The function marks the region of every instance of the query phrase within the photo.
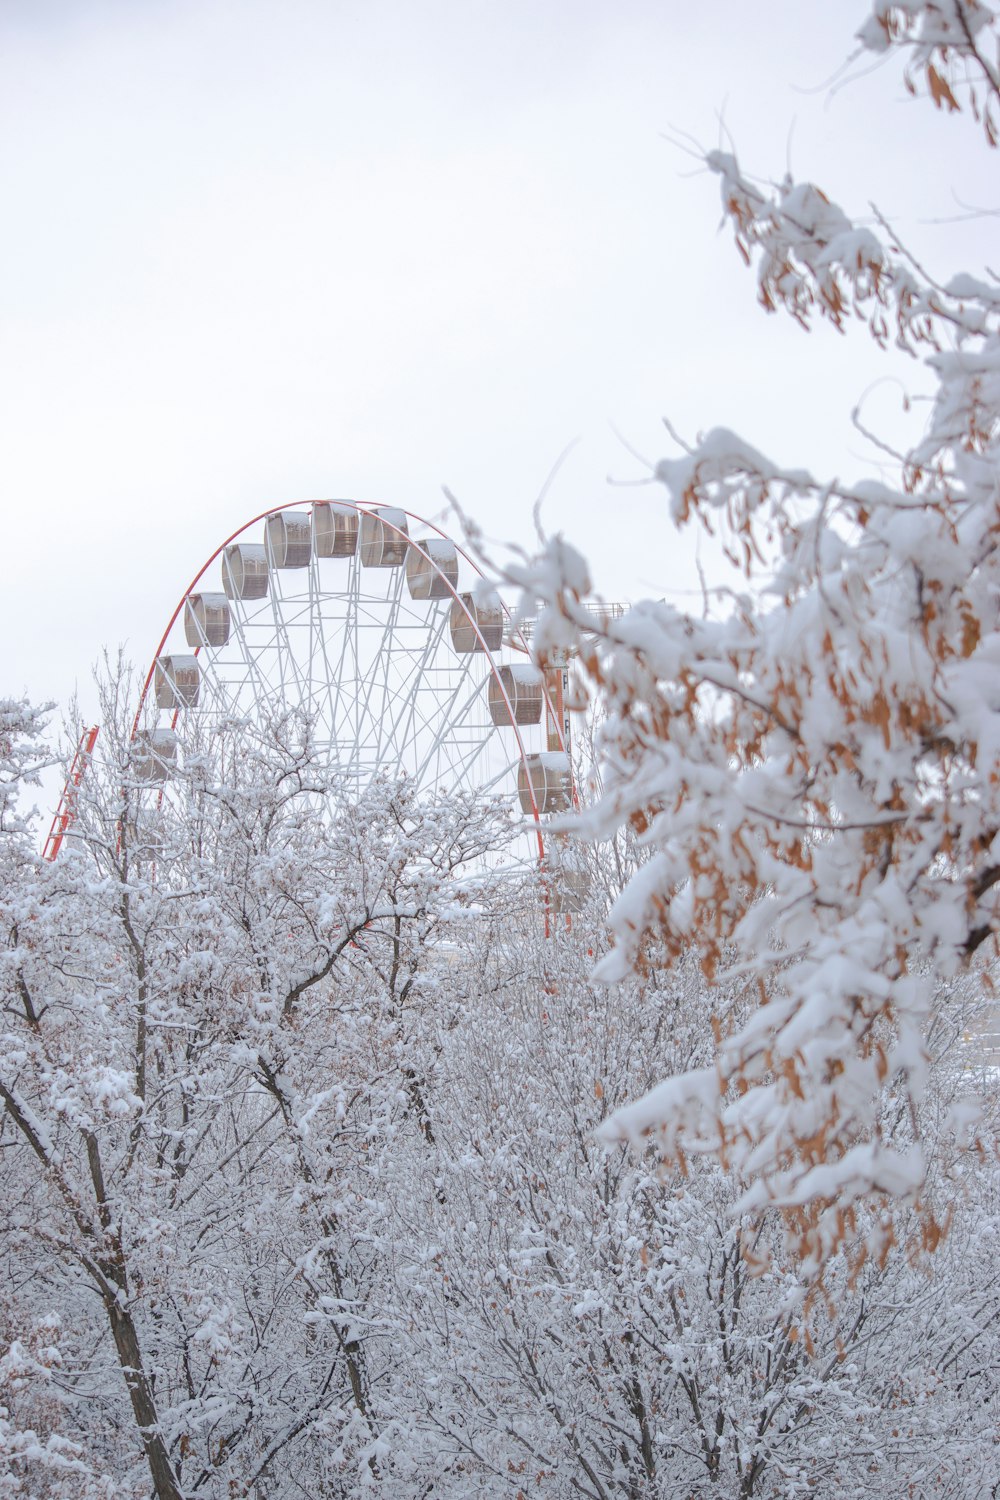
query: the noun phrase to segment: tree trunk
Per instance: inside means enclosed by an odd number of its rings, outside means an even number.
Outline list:
[[[135,1324],[124,1302],[105,1294],[104,1300],[119,1359],[128,1389],[135,1417],[141,1436],[157,1500],[184,1500],[184,1495],[178,1483],[160,1429],[154,1398],[142,1364],[142,1356]]]

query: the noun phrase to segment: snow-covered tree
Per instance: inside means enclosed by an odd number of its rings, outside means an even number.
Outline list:
[[[690,1067],[711,1055],[703,980],[694,961],[658,967],[611,990],[588,981],[592,947],[602,950],[598,908],[582,911],[570,931],[545,939],[540,919],[480,925],[477,962],[456,973],[451,1002],[458,1022],[446,1031],[429,1096],[437,1130],[425,1150],[395,1154],[384,1177],[396,1271],[396,1378],[381,1398],[407,1438],[394,1447],[386,1477],[394,1494],[497,1494],[520,1495],[784,1497],[797,1494],[923,1493],[969,1497],[983,1493],[996,1460],[998,1284],[989,1246],[997,1223],[997,1194],[961,1157],[935,1156],[935,1206],[964,1194],[965,1214],[928,1277],[925,1265],[886,1255],[852,1271],[843,1255],[830,1261],[821,1295],[787,1253],[777,1215],[734,1214],[736,1191],[717,1162],[699,1158],[666,1177],[654,1152],[641,1161],[621,1146],[606,1154],[593,1139],[609,1107],[668,1069]],[[941,1060],[927,1085],[924,1128],[935,1140],[952,1101],[967,1085],[963,1070]],[[960,1041],[965,1017],[955,996],[952,1031]],[[733,985],[728,1000],[738,1009],[747,998]]]
[[[107,692],[100,754],[82,787],[73,847],[53,866],[36,859],[20,834],[8,839],[0,913],[3,925],[2,1186],[9,1217],[0,1245],[10,1289],[4,1381],[23,1393],[7,1410],[2,1438],[30,1493],[89,1495],[93,1486],[173,1498],[199,1491],[264,1495],[296,1476],[326,1493],[357,1494],[359,1466],[377,1487],[382,1436],[372,1393],[390,1361],[381,1326],[387,1275],[377,1187],[379,1164],[401,1129],[424,1141],[433,1131],[424,1098],[436,1054],[424,1002],[449,964],[449,945],[487,889],[467,868],[508,836],[505,813],[453,795],[445,804],[421,804],[407,786],[378,782],[353,805],[313,766],[307,725],[281,721],[254,738],[245,725],[191,762],[164,795],[138,775],[119,681]],[[20,739],[6,758],[19,765]]]
[[[928,1028],[950,980],[967,971],[988,998],[1000,922],[1000,288],[993,274],[959,274],[941,285],[926,276],[888,227],[861,226],[814,185],[785,179],[769,191],[745,173],[732,153],[708,153],[740,255],[755,269],[760,303],[808,327],[823,318],[843,332],[853,320],[922,361],[935,390],[926,428],[898,459],[896,480],[830,481],[771,459],[730,431],[715,429],[655,467],[676,523],[719,536],[735,580],[707,592],[702,613],[647,600],[596,636],[582,601],[589,587],[584,559],[560,539],[517,578],[551,603],[537,630],[539,652],[578,647],[583,685],[602,709],[604,794],[584,823],[597,839],[631,825],[651,853],[612,913],[617,947],[598,972],[609,982],[650,968],[652,942],[673,958],[695,953],[711,987],[752,980],[760,1003],[736,1022],[713,1005],[718,1047],[704,1066],[675,1075],[614,1116],[603,1136],[640,1143],[653,1132],[668,1159],[711,1153],[743,1180],[742,1210],[779,1204],[806,1260],[817,1270],[858,1228],[855,1204],[878,1197],[916,1204],[923,1236],[939,1232],[923,1185],[929,1164],[919,1129],[886,1134],[893,1104],[908,1100],[916,1123],[928,1065]],[[924,87],[938,107],[970,109],[996,144],[998,11],[976,0],[941,1],[878,6],[858,35],[864,52],[906,51],[909,87]],[[971,1125],[971,1106],[955,1116],[960,1131]]]
[[[926,1188],[939,1217],[956,1197],[966,1206],[929,1279],[920,1264],[874,1254],[862,1267],[833,1256],[820,1293],[788,1255],[775,1214],[741,1212],[727,1174],[710,1158],[665,1177],[659,1159],[594,1141],[609,1108],[648,1089],[661,1074],[707,1064],[706,986],[695,955],[668,965],[665,947],[615,989],[592,983],[588,972],[607,952],[605,884],[636,868],[629,839],[590,855],[590,893],[571,920],[546,923],[537,877],[498,883],[474,861],[506,836],[506,821],[492,805],[419,803],[405,783],[377,782],[359,804],[345,806],[312,765],[307,725],[282,722],[195,756],[164,792],[138,779],[112,711],[105,723],[103,758],[81,791],[77,839],[53,867],[39,861],[20,832],[4,845],[0,1187],[8,1213],[1,1237],[0,1449],[13,1493],[53,1500],[102,1500],[111,1495],[392,1496],[656,1496],[860,1493],[866,1485],[967,1499],[984,1491],[997,1419],[996,1199],[970,1154],[950,1147],[942,1123],[967,1086],[968,985],[937,1006],[932,1069],[917,1124],[941,1149]],[[738,1019],[753,1006],[753,984],[736,977],[714,991]],[[913,1127],[899,1100],[886,1134]],[[874,1235],[880,1214],[860,1205],[859,1223]]]

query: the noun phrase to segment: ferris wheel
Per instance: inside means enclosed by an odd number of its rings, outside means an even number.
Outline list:
[[[133,771],[138,781],[162,785],[183,764],[186,745],[203,742],[214,726],[250,727],[294,712],[309,720],[311,751],[331,770],[348,800],[380,773],[408,778],[418,791],[443,794],[460,789],[511,797],[543,855],[543,829],[549,815],[567,810],[574,802],[564,666],[543,672],[531,662],[526,641],[499,595],[489,590],[472,558],[437,526],[401,509],[340,499],[278,506],[245,523],[215,550],[192,581],[169,621],[145,681],[133,728]],[[57,815],[46,852],[53,858],[68,824]]]

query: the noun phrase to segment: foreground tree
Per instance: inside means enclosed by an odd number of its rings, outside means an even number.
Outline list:
[[[538,883],[471,876],[467,864],[506,836],[493,806],[417,803],[406,786],[377,783],[359,805],[340,807],[311,762],[307,726],[284,724],[192,762],[162,798],[130,770],[130,751],[113,738],[80,803],[81,846],[45,866],[19,833],[4,841],[0,1183],[8,1215],[0,1235],[0,1449],[3,1492],[53,1500],[149,1495],[463,1497],[759,1497],[882,1490],[970,1499],[985,1492],[998,1416],[995,1191],[942,1136],[941,1122],[966,1086],[966,994],[938,1003],[934,1063],[917,1124],[937,1148],[926,1191],[935,1208],[963,1193],[966,1214],[938,1256],[934,1280],[896,1256],[853,1269],[834,1256],[819,1298],[787,1254],[775,1215],[740,1212],[728,1176],[709,1159],[665,1179],[658,1159],[594,1143],[608,1108],[671,1072],[707,1065],[713,1046],[698,962],[649,952],[649,971],[611,990],[591,983],[589,968],[606,953],[604,887],[636,868],[630,837],[589,855],[590,892],[571,922],[545,922]],[[746,1014],[753,988],[737,978],[724,991],[733,1014]],[[899,1105],[882,1122],[887,1137],[910,1125]],[[878,1227],[877,1211],[858,1209],[863,1227]]]
[[[813,185],[785,180],[770,193],[747,177],[731,154],[708,154],[742,258],[755,267],[760,302],[802,323],[865,321],[873,337],[922,358],[936,391],[922,438],[898,460],[898,482],[834,483],[770,460],[732,432],[717,430],[656,468],[678,527],[697,524],[720,536],[736,582],[707,596],[704,616],[647,601],[606,627],[597,645],[582,600],[588,588],[585,562],[561,541],[517,578],[552,602],[536,633],[540,652],[578,647],[583,685],[604,712],[604,795],[584,824],[599,839],[630,823],[653,853],[614,910],[616,952],[598,971],[609,982],[647,969],[651,942],[675,957],[694,951],[713,986],[737,975],[756,982],[760,1005],[737,1022],[715,1005],[718,1046],[709,1065],[673,1077],[610,1121],[604,1138],[640,1142],[653,1131],[668,1158],[713,1153],[744,1180],[743,1210],[778,1204],[810,1265],[817,1270],[859,1228],[855,1205],[879,1195],[919,1205],[927,1167],[918,1110],[928,1067],[928,1026],[944,983],[965,970],[989,993],[1000,920],[1000,621],[1000,285],[965,273],[942,285],[927,279],[891,234],[860,227]],[[936,105],[970,106],[995,144],[997,11],[974,0],[879,6],[859,35],[863,50],[907,50],[911,88],[924,83]],[[910,1130],[886,1134],[890,1103],[909,1100]],[[940,1228],[925,1198],[919,1233],[932,1242]]]

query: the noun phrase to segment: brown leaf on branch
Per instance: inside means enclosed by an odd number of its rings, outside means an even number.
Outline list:
[[[958,112],[960,107],[947,81],[938,72],[932,64],[928,64],[927,77],[931,96],[936,107],[940,108],[946,103],[950,112]]]

